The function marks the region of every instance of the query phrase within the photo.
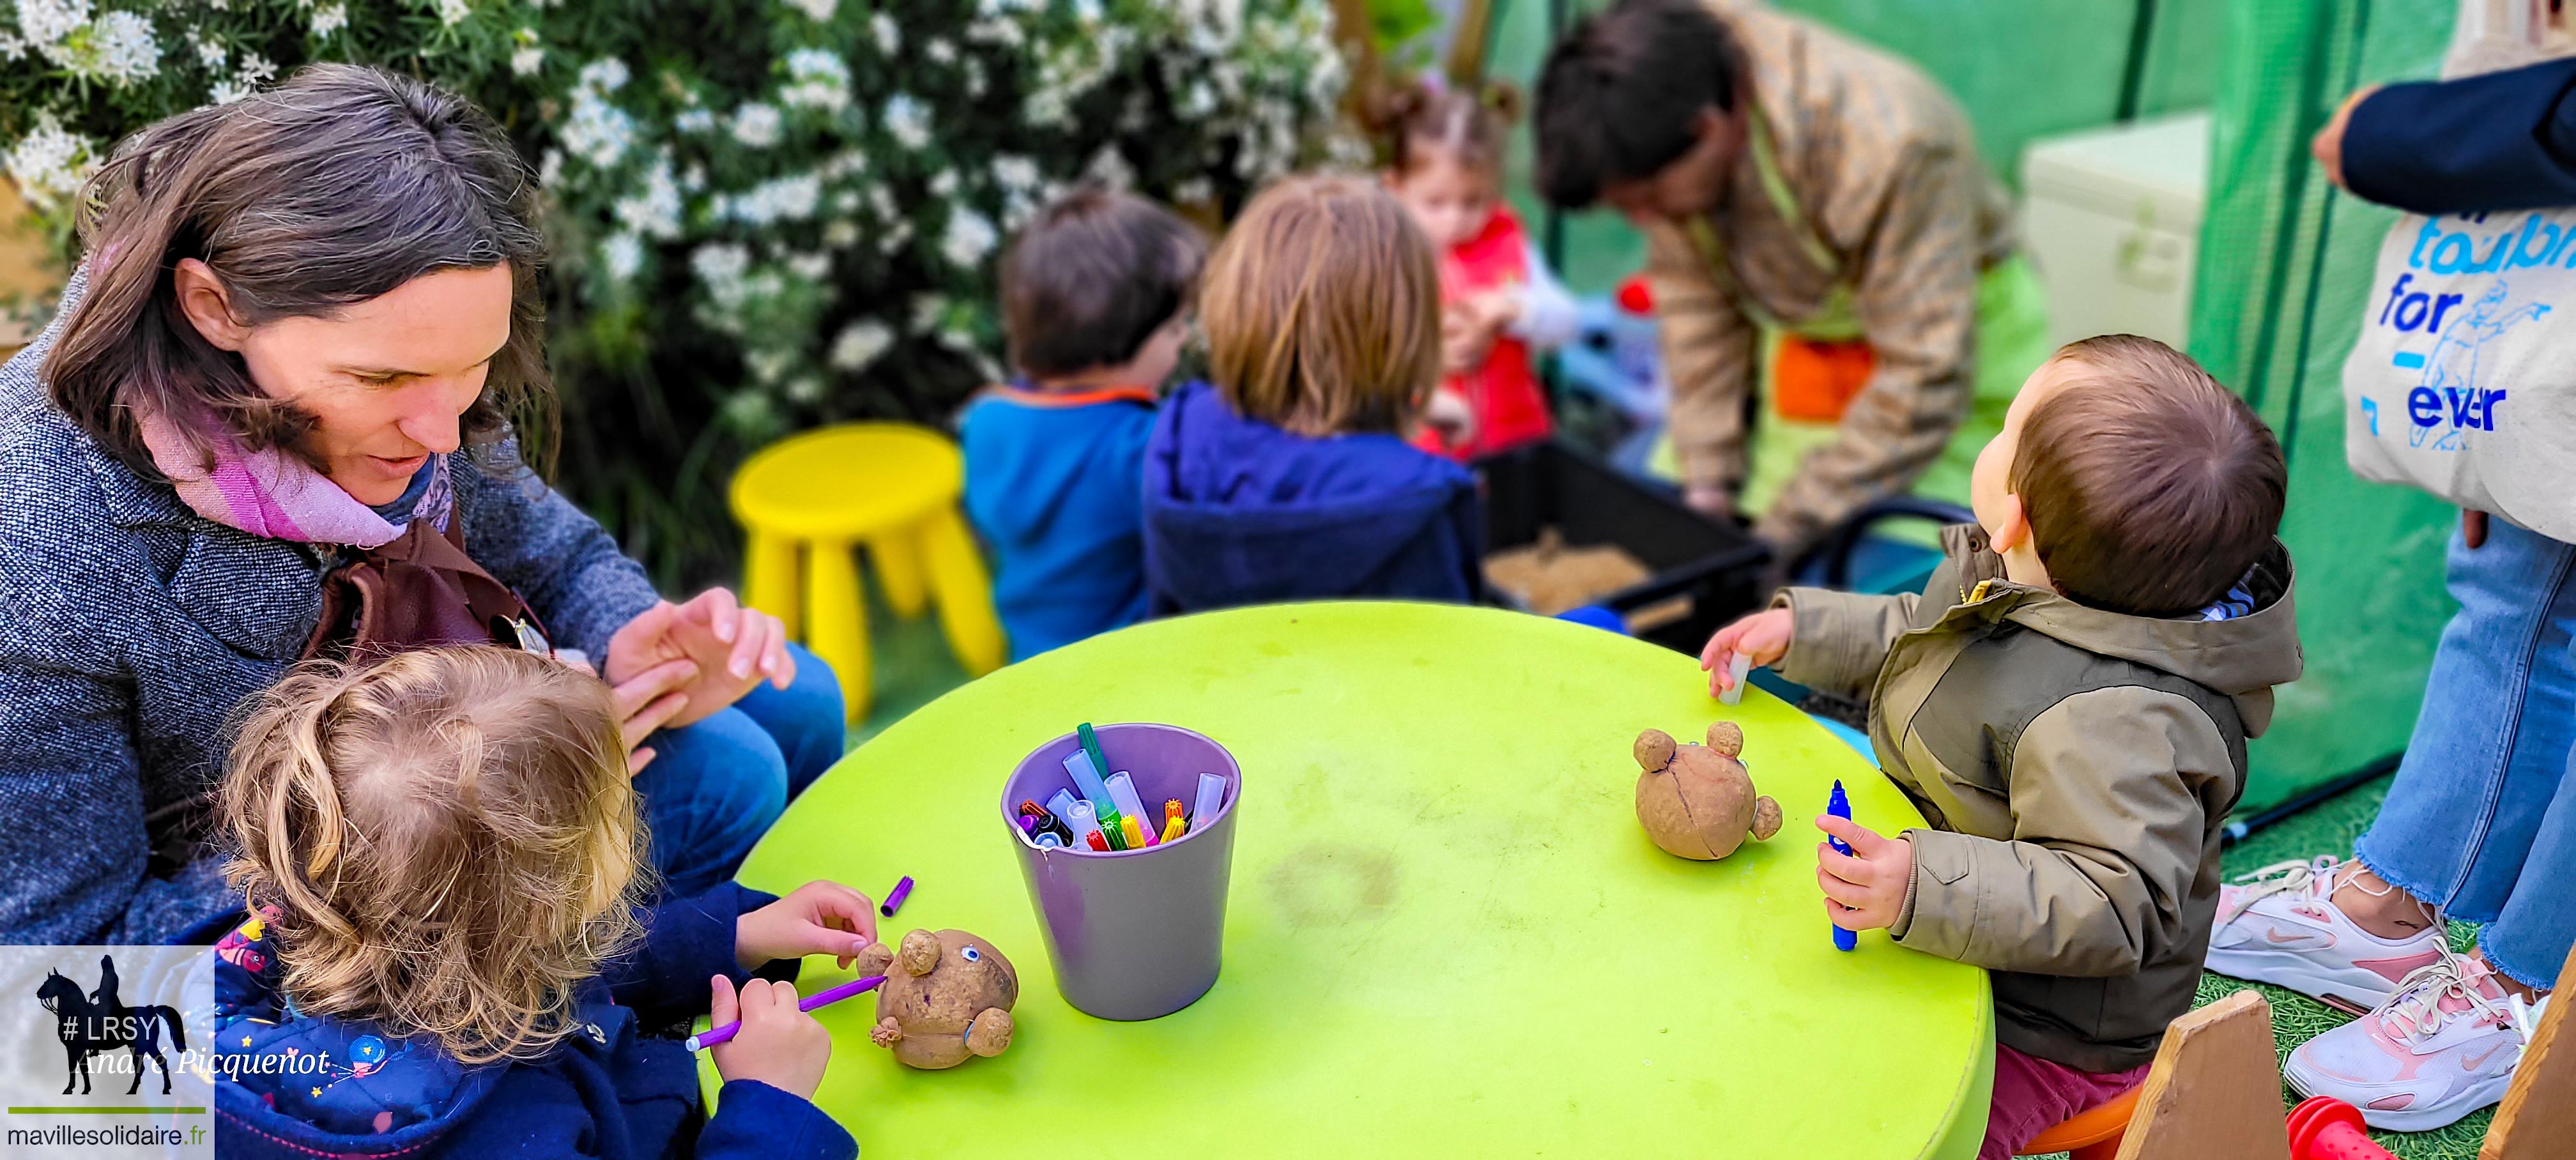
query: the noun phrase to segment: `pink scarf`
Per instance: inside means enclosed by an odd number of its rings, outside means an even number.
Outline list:
[[[209,468],[189,441],[166,416],[140,407],[136,409],[141,436],[155,463],[190,509],[206,519],[264,538],[371,548],[388,543],[400,535],[404,525],[389,521],[298,458],[273,448],[246,454],[227,436],[216,435],[214,461]],[[432,482],[405,521],[426,516],[443,528],[452,499],[445,457],[432,456]]]

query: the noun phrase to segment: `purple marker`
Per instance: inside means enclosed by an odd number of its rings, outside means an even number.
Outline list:
[[[875,989],[886,981],[886,975],[864,977],[820,992],[799,1001],[799,1011],[810,1012]],[[735,1021],[688,1038],[683,1046],[691,1052],[707,1049],[731,1040],[738,1034],[741,1024]]]
[[[881,917],[893,917],[907,898],[913,887],[913,878],[907,875],[902,877],[888,894],[880,907]]]

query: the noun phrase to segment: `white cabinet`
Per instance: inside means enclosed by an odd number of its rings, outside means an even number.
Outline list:
[[[2188,335],[2190,295],[2205,194],[2211,123],[2207,112],[2194,112],[2039,140],[2028,146],[2022,161],[2023,238],[2049,296],[2052,339],[2058,343],[2105,333],[2134,333],[2182,348]]]

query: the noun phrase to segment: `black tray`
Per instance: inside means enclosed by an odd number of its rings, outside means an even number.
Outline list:
[[[1567,546],[1615,545],[1652,571],[1649,579],[1597,598],[1596,603],[1624,614],[1677,598],[1689,599],[1688,614],[1638,634],[1643,638],[1695,656],[1716,628],[1754,608],[1762,574],[1770,559],[1769,549],[1738,525],[1709,518],[1683,505],[1674,490],[1622,474],[1602,461],[1559,443],[1545,442],[1487,457],[1473,464],[1483,488],[1488,553],[1534,543],[1546,528],[1555,527]],[[1488,598],[1504,607],[1516,606],[1510,596],[1495,592]]]

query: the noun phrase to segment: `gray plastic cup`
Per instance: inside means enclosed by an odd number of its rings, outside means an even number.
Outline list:
[[[1101,1019],[1129,1021],[1154,1019],[1188,1007],[1214,986],[1218,973],[1241,770],[1224,747],[1194,731],[1167,725],[1130,723],[1094,727],[1108,774],[1127,771],[1149,813],[1159,816],[1164,802],[1174,798],[1193,809],[1200,773],[1224,776],[1227,789],[1214,820],[1196,818],[1184,836],[1141,849],[1103,853],[1039,847],[1015,823],[1021,801],[1044,803],[1059,789],[1075,789],[1062,761],[1083,748],[1073,732],[1042,745],[1020,763],[1006,784],[1001,803],[1004,826],[1015,845],[1060,992],[1071,1006]]]

